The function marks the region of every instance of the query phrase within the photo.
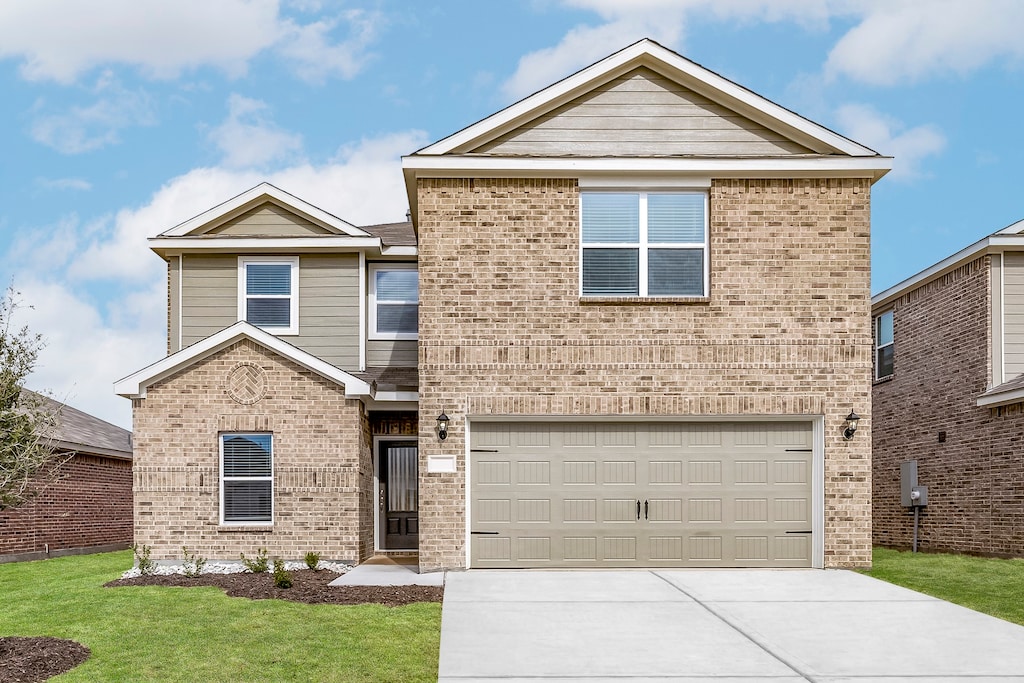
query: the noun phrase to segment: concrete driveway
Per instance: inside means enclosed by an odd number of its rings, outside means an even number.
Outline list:
[[[443,607],[439,680],[443,682],[488,681],[675,681],[733,683],[805,681],[859,683],[909,681],[936,683],[962,681],[970,683],[1024,681],[1024,628],[1010,623],[851,572],[811,570],[492,571],[448,572]]]

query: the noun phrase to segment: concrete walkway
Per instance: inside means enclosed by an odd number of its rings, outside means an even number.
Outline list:
[[[1024,680],[1024,628],[1010,623],[851,572],[811,570],[492,571],[448,572],[443,606],[439,678],[440,682],[491,681],[616,681],[664,681],[734,683],[808,681],[823,683],[953,683],[1007,683]]]

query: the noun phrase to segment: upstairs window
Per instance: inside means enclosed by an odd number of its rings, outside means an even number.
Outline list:
[[[221,434],[221,524],[271,524],[273,520],[273,478],[272,435],[268,433],[244,434]]]
[[[298,334],[298,281],[299,259],[295,257],[241,257],[239,261],[239,318],[274,334]]]
[[[894,372],[894,346],[893,323],[893,311],[888,311],[874,318],[875,326],[875,378],[880,379],[892,376]]]
[[[369,311],[370,339],[416,339],[418,332],[418,273],[414,264],[375,264],[370,266],[369,275],[370,280],[369,291],[370,300]]]
[[[581,290],[584,297],[707,297],[708,266],[707,261],[707,194],[694,192],[585,192],[581,194],[581,219],[582,247]]]

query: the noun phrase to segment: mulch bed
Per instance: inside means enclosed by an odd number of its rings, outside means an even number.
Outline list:
[[[182,587],[213,586],[224,590],[229,596],[253,599],[279,599],[312,604],[378,604],[391,607],[420,602],[441,602],[444,588],[429,586],[327,586],[337,575],[328,571],[299,570],[290,572],[294,585],[289,589],[276,588],[272,574],[205,574],[192,578],[181,575],[158,576],[153,575],[107,582],[105,587],[134,586],[175,586]],[[0,683],[37,683],[70,670],[87,660],[90,655],[89,649],[74,641],[48,637],[0,637]]]
[[[87,660],[90,655],[89,649],[75,641],[48,637],[0,637],[0,681],[16,683],[34,683],[43,681],[70,670]]]
[[[221,588],[230,596],[254,599],[279,599],[312,604],[339,604],[346,605],[372,603],[393,607],[419,602],[441,602],[444,588],[431,586],[327,586],[339,575],[326,571],[297,570],[289,572],[293,581],[293,586],[287,589],[277,588],[270,573],[254,574],[247,573],[229,574],[203,574],[194,578],[181,575],[153,575],[112,581],[104,585],[108,587],[146,585],[187,587],[210,586]]]

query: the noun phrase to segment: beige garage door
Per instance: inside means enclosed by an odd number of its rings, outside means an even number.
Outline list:
[[[812,424],[797,422],[732,423],[477,423],[472,423],[470,471],[471,566],[475,568],[558,567],[810,567],[812,546],[811,510]]]

